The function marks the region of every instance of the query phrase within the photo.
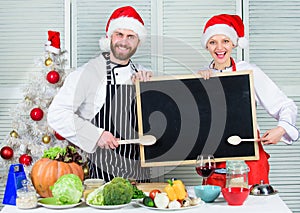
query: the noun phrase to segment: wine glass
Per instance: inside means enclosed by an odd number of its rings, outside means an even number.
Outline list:
[[[203,178],[203,185],[206,185],[207,179],[209,177],[213,174],[214,171],[216,166],[214,156],[210,154],[202,154],[197,156],[195,168],[197,173]]]

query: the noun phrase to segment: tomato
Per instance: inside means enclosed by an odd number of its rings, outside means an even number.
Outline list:
[[[161,193],[161,191],[157,189],[153,189],[155,190],[150,191],[149,196],[153,201],[157,193]]]

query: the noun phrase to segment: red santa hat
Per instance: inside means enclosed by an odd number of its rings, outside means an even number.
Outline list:
[[[215,35],[220,34],[227,36],[232,41],[234,45],[238,46],[241,48],[246,48],[248,45],[248,41],[244,36],[244,25],[242,19],[237,15],[222,14],[214,16],[208,20],[204,28],[203,34],[201,40],[201,44],[203,48],[207,48],[207,43],[210,38]]]
[[[45,45],[45,50],[53,53],[58,54],[60,53],[60,33],[55,31],[48,31],[48,40]]]
[[[129,6],[125,6],[115,10],[110,17],[107,23],[106,28],[106,38],[101,38],[99,42],[101,50],[108,51],[110,50],[110,39],[113,32],[117,29],[126,29],[134,31],[138,36],[141,44],[145,41],[145,40],[147,32],[143,21],[141,17],[133,7]]]

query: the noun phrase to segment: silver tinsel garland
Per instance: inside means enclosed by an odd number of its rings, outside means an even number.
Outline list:
[[[0,166],[6,171],[8,171],[11,164],[19,163],[19,157],[23,154],[27,154],[32,157],[33,161],[31,165],[33,165],[35,161],[41,158],[45,149],[56,146],[64,147],[68,145],[68,141],[64,140],[58,140],[54,135],[54,131],[48,126],[46,117],[47,117],[48,108],[52,100],[62,85],[65,78],[72,70],[68,69],[64,69],[66,61],[65,56],[66,52],[61,52],[60,55],[45,51],[44,55],[35,61],[35,65],[41,68],[41,71],[37,73],[32,73],[28,85],[25,86],[22,91],[24,95],[24,99],[19,102],[10,112],[12,120],[12,131],[16,132],[17,136],[9,133],[1,147],[8,146],[12,148],[14,152],[12,159],[6,159],[0,158]],[[30,116],[30,112],[34,107],[39,107],[44,113],[43,118],[39,121],[34,121]],[[54,70],[59,73],[60,79],[55,85],[48,82],[46,77],[48,72]],[[52,62],[51,66],[46,66],[45,61],[50,57]],[[45,135],[50,138],[50,142],[46,141],[43,141]],[[25,166],[27,172],[30,172],[31,166]]]

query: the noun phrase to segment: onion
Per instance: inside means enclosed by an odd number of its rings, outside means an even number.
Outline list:
[[[154,199],[155,206],[158,208],[163,208],[161,209],[167,208],[168,204],[169,204],[169,200],[168,196],[164,193],[157,193]]]

